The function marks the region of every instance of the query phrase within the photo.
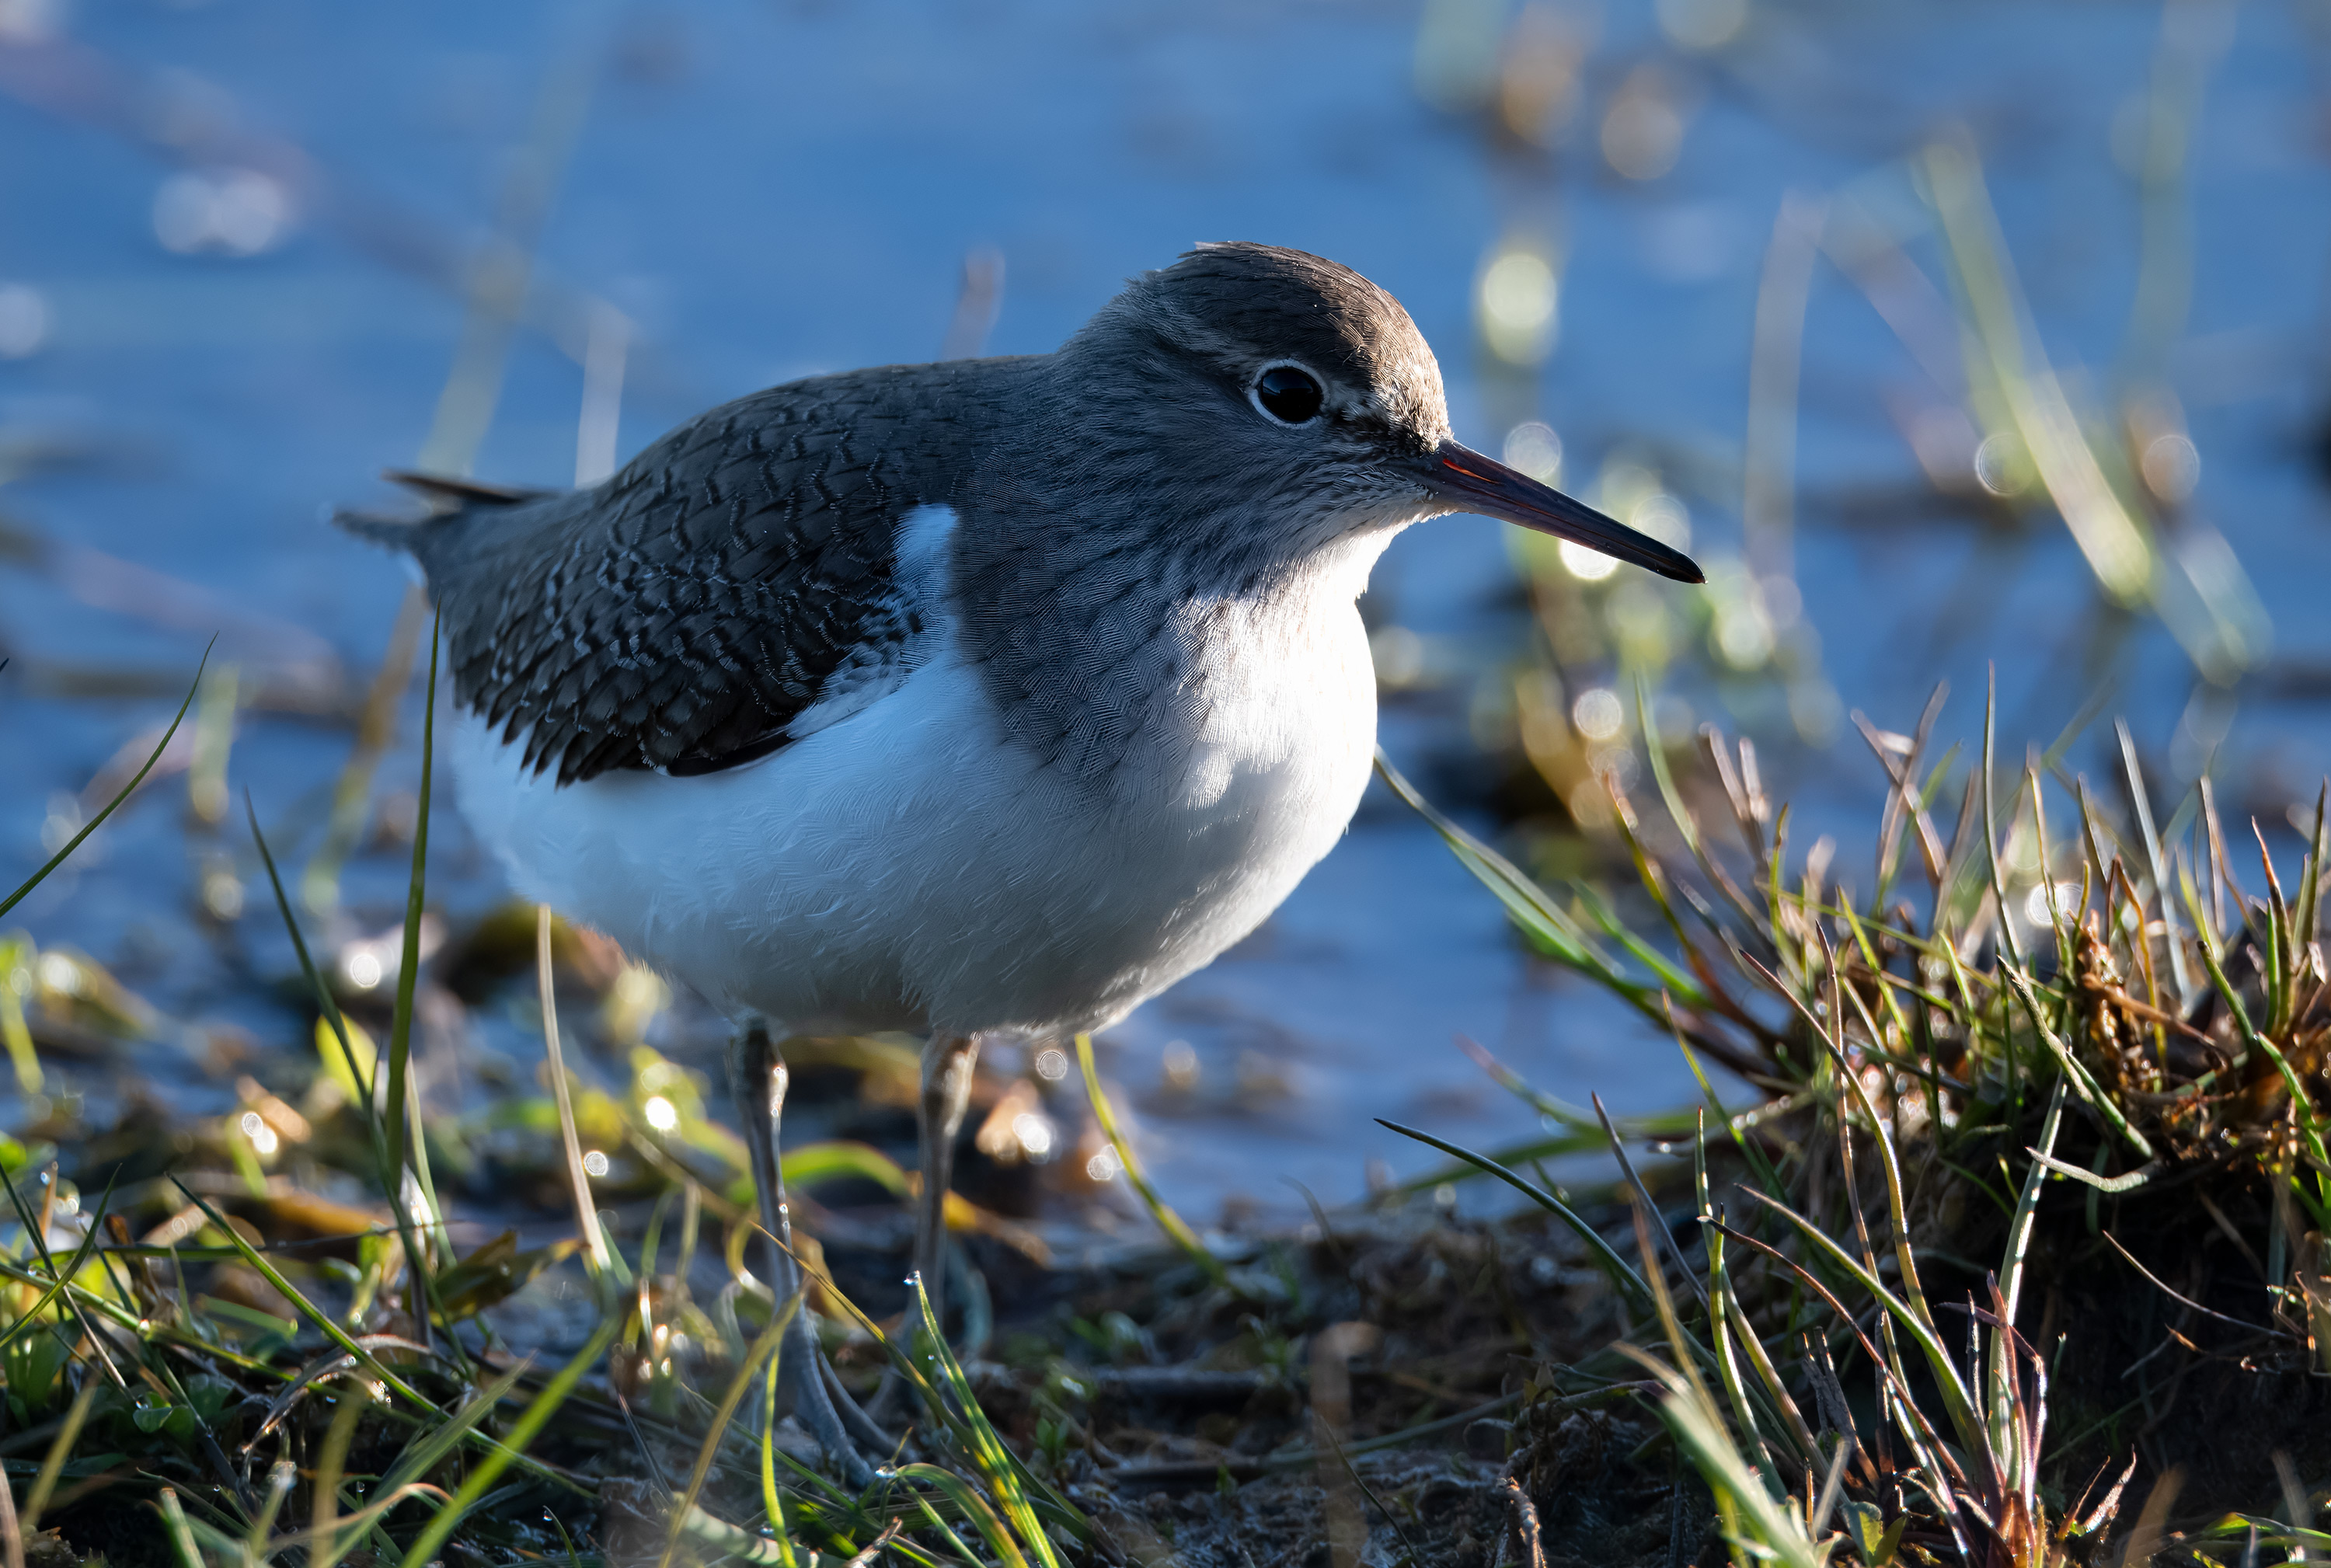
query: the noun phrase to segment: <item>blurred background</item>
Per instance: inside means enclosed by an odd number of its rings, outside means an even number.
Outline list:
[[[1260,239],[1336,257],[1398,295],[1440,353],[1460,436],[1695,553],[1710,584],[1689,591],[1468,518],[1412,530],[1387,556],[1368,597],[1391,755],[1438,801],[1583,899],[1626,864],[1609,785],[1652,803],[1651,751],[1705,792],[1698,726],[1749,736],[1793,846],[1867,890],[1887,754],[1947,680],[1937,735],[1975,738],[1994,664],[2003,754],[2059,743],[2063,766],[2101,776],[2123,716],[2165,814],[2208,772],[2226,808],[2280,834],[2331,762],[2331,5],[2325,1],[1253,0],[1144,3],[299,5],[292,0],[0,0],[0,886],[26,876],[136,772],[217,639],[187,720],[136,798],[0,927],[0,1027],[14,1058],[0,1123],[62,1146],[199,1123],[253,1171],[298,1157],[278,1107],[320,1079],[297,967],[243,817],[246,791],[333,984],[377,1031],[394,984],[417,799],[424,628],[397,564],[327,526],[332,507],[394,505],[378,470],[416,465],[530,486],[593,480],[680,419],[772,382],[869,364],[1051,349],[1134,273],[1205,239]],[[1260,934],[1103,1039],[1100,1057],[1166,1196],[1205,1222],[1302,1211],[1291,1177],[1333,1203],[1422,1167],[1375,1116],[1508,1146],[1533,1124],[1451,1041],[1471,1036],[1556,1094],[1648,1111],[1694,1093],[1673,1043],[1528,954],[1430,829],[1377,787],[1350,836]],[[473,1187],[544,1132],[506,1108],[541,1093],[529,925],[447,802],[433,814],[418,1083]],[[659,1134],[701,1115],[692,1086],[718,1060],[719,1021],[582,936],[560,948],[579,1006],[574,1070]],[[1062,1056],[999,1051],[982,1098],[985,1200],[1020,1216],[1126,1214]],[[807,1132],[910,1147],[894,1041],[809,1053]],[[2010,877],[2042,879],[2027,843]]]

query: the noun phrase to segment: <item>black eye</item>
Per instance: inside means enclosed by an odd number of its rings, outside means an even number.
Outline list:
[[[1259,404],[1271,416],[1288,424],[1304,424],[1317,416],[1324,404],[1324,392],[1318,380],[1298,366],[1280,365],[1266,370],[1255,382],[1254,394]]]

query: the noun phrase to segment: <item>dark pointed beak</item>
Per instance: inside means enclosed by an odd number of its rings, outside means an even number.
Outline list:
[[[1429,489],[1458,509],[1502,519],[1648,569],[1670,579],[1689,584],[1704,583],[1704,574],[1687,556],[1488,457],[1449,440],[1441,443],[1425,461],[1425,480]]]

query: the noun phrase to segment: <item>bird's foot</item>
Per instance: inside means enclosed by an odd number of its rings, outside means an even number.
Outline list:
[[[801,1310],[786,1331],[781,1353],[781,1413],[789,1412],[821,1449],[827,1461],[849,1487],[861,1490],[873,1483],[876,1463],[886,1462],[897,1445],[859,1406],[839,1379],[817,1342],[806,1310]],[[879,1457],[871,1462],[860,1449],[861,1442]]]
[[[843,1384],[830,1362],[821,1362],[836,1411],[843,1426],[858,1442],[884,1456],[894,1454],[899,1447],[899,1440],[892,1438],[871,1412],[861,1405]]]

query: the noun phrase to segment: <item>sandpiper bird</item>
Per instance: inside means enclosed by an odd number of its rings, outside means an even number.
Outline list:
[[[951,1156],[982,1035],[1061,1036],[1109,1024],[1254,929],[1345,832],[1371,769],[1375,684],[1356,599],[1387,541],[1412,522],[1459,510],[1506,518],[1689,583],[1703,579],[1688,557],[1452,440],[1436,359],[1398,301],[1347,268],[1291,249],[1210,244],[1132,282],[1055,353],[820,375],[743,397],[682,424],[598,486],[554,495],[410,477],[436,504],[417,524],[351,518],[349,526],[416,556],[435,598],[461,714],[451,749],[462,807],[528,894],[596,927],[725,1009],[738,1025],[728,1064],[771,1238],[788,1236],[776,1153],[787,1033],[910,1031],[925,1036],[916,1265],[935,1289]],[[805,1315],[784,1357],[793,1412],[846,1471],[864,1473],[851,1440],[875,1440],[810,1340]],[[766,1275],[783,1297],[799,1279],[785,1247],[764,1243]]]

